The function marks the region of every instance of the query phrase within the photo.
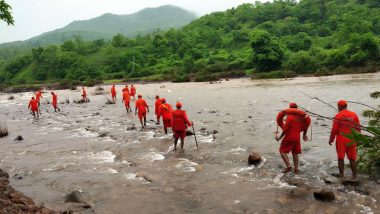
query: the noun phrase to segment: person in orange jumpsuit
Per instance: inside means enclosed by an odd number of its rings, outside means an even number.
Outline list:
[[[58,103],[57,100],[57,95],[53,92],[51,92],[52,98],[52,104],[54,108],[55,112],[57,112],[57,108],[59,112],[60,110],[60,108],[58,108],[57,103]]]
[[[302,117],[295,115],[287,115],[284,127],[281,136],[275,138],[278,141],[283,139],[280,146],[279,151],[283,160],[286,164],[286,168],[281,172],[286,173],[293,171],[290,163],[289,158],[287,154],[292,152],[294,167],[294,173],[299,175],[298,165],[299,167],[299,159],[298,155],[302,153],[301,146],[300,137],[300,133],[303,131],[303,139],[305,142],[308,141],[307,130],[304,131],[302,129],[304,125],[305,119]],[[290,108],[297,108],[297,103],[290,103]]]
[[[87,93],[83,85],[82,88],[82,97],[84,102],[88,102]]]
[[[130,104],[130,95],[128,91],[129,90],[124,90],[123,95],[122,103],[123,101],[127,111],[127,113],[133,110],[131,109]]]
[[[111,88],[111,94],[113,101],[113,103],[116,103],[116,89],[114,84]]]
[[[167,133],[167,128],[170,128],[172,125],[172,106],[170,104],[166,103],[166,99],[164,98],[161,99],[162,104],[160,105],[159,112],[159,118],[162,117],[163,121],[164,129],[166,135]]]
[[[40,105],[40,98],[42,98],[42,94],[41,90],[38,90],[35,95],[36,97],[36,99],[39,105]]]
[[[156,95],[155,108],[155,113],[157,120],[156,124],[159,125],[160,123],[160,118],[159,109],[162,103],[161,99],[160,99],[159,95]]]
[[[149,112],[149,108],[146,102],[142,97],[142,95],[138,95],[138,100],[135,101],[135,115],[139,114],[138,115],[139,119],[142,126],[143,129],[146,125],[146,113]],[[144,123],[143,121],[144,118]]]
[[[181,111],[182,105],[179,101],[178,103],[177,101],[176,106],[177,109],[172,112],[172,128],[174,135],[175,140],[174,141],[174,150],[176,150],[179,137],[181,140],[181,150],[183,151],[184,144],[184,140],[186,136],[186,129],[191,126],[193,125],[189,120],[187,116],[186,111],[182,110]]]
[[[130,94],[133,98],[135,100],[136,89],[133,84],[131,85]]]
[[[34,117],[35,118],[39,118],[39,105],[37,100],[33,97],[32,97],[28,105],[28,109],[31,109],[32,113]]]
[[[122,96],[124,96],[124,92],[127,91],[129,93],[130,92],[127,84],[122,90]]]
[[[360,123],[358,116],[354,112],[347,110],[347,103],[344,99],[337,102],[339,112],[336,115],[333,122],[331,133],[329,141],[329,145],[332,145],[336,137],[336,149],[338,158],[338,162],[339,172],[340,178],[344,178],[344,158],[346,154],[350,162],[350,166],[352,171],[352,179],[357,179],[357,165],[356,158],[357,160],[356,142],[354,142],[350,139],[344,136],[350,134],[351,134],[354,129],[358,132],[361,132]]]

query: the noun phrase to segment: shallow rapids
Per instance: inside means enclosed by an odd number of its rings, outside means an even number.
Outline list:
[[[57,90],[60,112],[55,114],[53,108],[47,101],[51,101],[50,91],[46,90],[41,101],[42,118],[35,120],[26,107],[32,93],[13,94],[16,99],[8,100],[9,94],[0,94],[0,121],[7,124],[10,135],[0,139],[0,167],[10,173],[13,187],[52,209],[61,210],[68,208],[84,213],[175,213],[191,212],[200,213],[379,213],[380,192],[378,183],[369,180],[367,176],[359,175],[364,182],[362,189],[370,189],[369,194],[338,184],[325,184],[323,178],[337,172],[335,148],[328,145],[329,129],[332,121],[312,118],[313,140],[302,144],[303,151],[300,162],[300,177],[281,174],[283,164],[278,153],[279,144],[273,139],[276,129],[275,118],[279,110],[287,107],[286,101],[295,102],[311,111],[327,116],[333,116],[335,112],[329,107],[300,93],[312,95],[334,104],[339,98],[366,103],[374,106],[379,104],[368,96],[380,88],[380,73],[372,74],[314,78],[299,78],[287,80],[261,80],[239,79],[210,84],[206,83],[161,83],[137,85],[137,93],[143,95],[150,107],[147,128],[141,130],[138,119],[133,113],[127,113],[121,101],[121,89],[125,86],[117,85],[118,99],[116,105],[107,105],[105,95],[95,95],[95,88],[88,88],[90,103],[76,104],[72,101],[80,99],[81,91]],[[181,100],[190,120],[195,120],[195,127],[200,150],[196,149],[194,137],[186,137],[185,152],[173,151],[173,138],[169,135],[165,135],[162,126],[155,124],[154,98],[157,93],[171,104]],[[89,211],[76,205],[64,203],[64,196],[74,190],[80,190],[86,200],[95,204]],[[325,203],[314,200],[312,191],[322,187],[333,189],[337,195],[337,201],[330,203]],[[247,166],[248,151],[253,148],[263,154],[263,162],[258,166]],[[351,104],[348,108],[360,114],[365,108]],[[19,142],[12,140],[20,134],[25,140]],[[104,86],[106,91],[110,91],[110,86]],[[346,167],[346,174],[350,176],[350,171]],[[359,117],[365,125],[366,119]]]

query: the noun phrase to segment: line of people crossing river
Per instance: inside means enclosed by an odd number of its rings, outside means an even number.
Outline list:
[[[299,159],[298,155],[302,153],[301,144],[301,132],[302,138],[305,142],[309,140],[307,134],[311,123],[311,119],[305,111],[298,109],[297,103],[290,103],[289,108],[279,112],[277,119],[277,124],[282,130],[280,137],[277,130],[275,140],[281,141],[279,152],[286,166],[282,172],[286,173],[290,172],[299,173],[298,165]],[[344,179],[344,159],[346,155],[349,160],[352,173],[352,179],[357,179],[357,152],[356,143],[346,137],[354,131],[360,132],[360,123],[357,115],[353,112],[347,109],[347,103],[344,99],[337,102],[338,114],[334,117],[330,137],[328,143],[330,146],[336,140],[336,149],[338,161],[339,176]],[[165,99],[156,94],[154,106],[156,118],[156,124],[159,125],[162,121],[165,134],[168,134],[168,129],[171,129],[174,137],[174,150],[177,150],[177,145],[179,138],[181,141],[181,151],[184,147],[184,142],[186,135],[186,130],[195,124],[188,119],[186,111],[182,110],[182,103],[178,102],[175,105],[176,109],[174,111],[171,105]],[[135,106],[134,112],[138,117],[142,128],[146,127],[147,115],[150,111],[149,106],[141,94],[138,94],[137,99],[135,98],[137,89],[132,84],[130,88],[126,85],[122,90],[122,102],[124,105],[127,113],[132,112],[131,101],[133,99]],[[41,96],[43,91],[39,90],[31,99],[28,107],[36,119],[40,116],[39,109]],[[58,104],[58,97],[56,93],[51,92],[52,98],[52,105],[55,112],[60,111]],[[114,84],[110,90],[113,104],[117,102],[117,92]],[[83,102],[89,102],[85,87],[82,87],[82,96]],[[294,168],[291,165],[287,154],[292,153]]]

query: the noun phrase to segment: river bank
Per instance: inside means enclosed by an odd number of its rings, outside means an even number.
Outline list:
[[[301,157],[301,175],[282,176],[283,164],[278,153],[279,144],[274,141],[275,119],[278,111],[288,107],[283,101],[292,101],[312,111],[318,111],[321,115],[332,116],[336,113],[328,107],[305,96],[301,92],[318,97],[332,103],[340,99],[347,99],[374,105],[378,105],[368,94],[379,89],[380,73],[372,74],[298,78],[275,80],[232,79],[215,83],[171,83],[137,84],[137,93],[141,93],[147,101],[149,106],[153,106],[156,93],[172,104],[181,100],[190,119],[195,121],[195,128],[200,149],[196,149],[194,138],[186,138],[185,153],[171,151],[173,142],[171,135],[165,135],[161,125],[155,125],[153,113],[148,114],[148,127],[141,131],[137,117],[127,113],[120,99],[123,84],[117,85],[118,100],[116,105],[106,105],[107,98],[103,95],[96,95],[96,86],[87,89],[91,102],[80,104],[72,102],[80,98],[80,90],[56,90],[62,112],[54,113],[50,103],[49,89],[44,91],[42,102],[42,118],[34,121],[26,108],[28,101],[34,93],[28,92],[13,94],[14,99],[8,100],[9,94],[0,94],[0,120],[7,123],[9,135],[0,141],[0,167],[9,172],[13,186],[35,200],[54,210],[65,210],[73,207],[80,213],[122,213],[126,210],[138,213],[155,213],[159,212],[176,213],[184,212],[217,213],[377,213],[379,209],[380,191],[378,181],[369,179],[368,175],[360,174],[360,186],[344,186],[332,174],[338,173],[335,149],[327,144],[331,121],[313,118],[313,141],[302,144],[304,153]],[[65,203],[65,196],[76,190],[81,191],[85,199],[94,203],[90,210]],[[247,166],[248,152],[252,149],[259,151],[264,160],[259,166]],[[323,202],[315,199],[314,193],[326,188],[334,193],[335,199],[331,202]],[[359,114],[364,108],[357,105],[349,105],[351,109]],[[24,179],[13,179],[15,174],[20,175]],[[23,141],[13,140],[21,134]],[[103,86],[107,94],[110,86]],[[351,172],[346,168],[348,177]],[[364,118],[360,118],[365,125]]]

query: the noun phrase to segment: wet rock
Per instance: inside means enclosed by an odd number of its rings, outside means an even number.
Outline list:
[[[108,134],[108,132],[102,132],[104,133],[100,133],[99,136],[100,137],[106,137]]]
[[[219,132],[217,130],[213,130],[212,134],[218,134]]]
[[[191,136],[195,134],[192,132],[193,131],[188,130],[186,130],[186,136]]]
[[[80,192],[76,190],[70,193],[70,194],[66,196],[65,202],[80,203],[85,203],[85,201],[82,196]]]
[[[150,175],[143,171],[138,172],[136,173],[136,177],[140,177],[144,179],[149,182],[153,182],[153,179]]]
[[[8,97],[8,100],[14,100],[16,98],[12,95]]]
[[[317,201],[318,200],[326,202],[331,202],[336,200],[336,198],[334,192],[330,190],[326,189],[322,189],[318,191],[315,191],[314,193],[314,197]]]
[[[359,187],[355,187],[355,192],[356,192],[362,195],[367,195],[367,196],[371,194],[371,190],[369,186],[357,186]]]
[[[0,172],[0,178],[6,177],[4,178],[9,178],[9,174],[6,172]]]
[[[66,210],[61,213],[63,214],[71,214],[75,213],[71,210]]]
[[[214,114],[218,112],[219,111],[213,110],[209,111],[210,114]]]
[[[327,174],[323,174],[322,176],[321,174],[321,178],[325,183],[326,184],[335,184],[339,183],[339,180],[335,177]]]
[[[88,203],[85,203],[82,207],[86,209],[90,209],[90,208],[94,207],[95,204],[91,202],[86,202]]]
[[[290,185],[295,186],[299,188],[309,188],[309,185],[305,182],[308,181],[302,178],[296,177],[291,177],[286,175],[286,176],[283,177],[283,181],[289,184]]]
[[[353,186],[358,186],[362,183],[358,180],[352,180],[348,179],[346,180],[342,180],[342,185]]]
[[[20,135],[18,136],[13,140],[16,141],[21,141],[25,139]]]
[[[253,116],[248,116],[249,119],[253,118],[251,117]]]
[[[303,187],[302,188],[298,188],[290,189],[290,192],[289,192],[292,197],[306,197],[310,192],[309,193],[309,188]]]
[[[127,131],[135,130],[138,129],[134,126],[131,126],[126,128]]]
[[[251,150],[249,153],[248,161],[248,165],[257,165],[261,162],[262,158],[261,154],[255,150]]]
[[[8,129],[6,125],[4,125],[0,124],[0,137],[3,137],[8,136]]]

